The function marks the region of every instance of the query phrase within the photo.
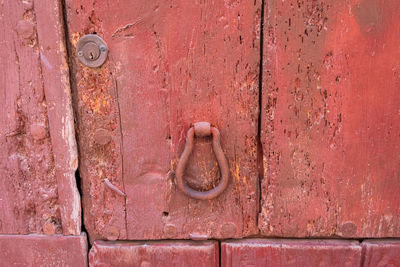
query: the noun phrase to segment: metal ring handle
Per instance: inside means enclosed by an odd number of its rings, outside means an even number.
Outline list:
[[[179,160],[176,171],[176,179],[179,189],[187,195],[193,198],[203,200],[212,199],[216,197],[222,193],[227,187],[229,180],[229,174],[228,163],[226,158],[222,150],[220,143],[220,133],[218,129],[210,126],[209,122],[198,122],[192,127],[188,130],[186,138],[186,144],[183,152]],[[198,136],[203,136],[201,137],[212,135],[212,144],[213,150],[220,168],[221,178],[219,184],[214,188],[210,190],[206,191],[198,191],[191,188],[183,181],[183,177],[187,162],[192,152],[194,144],[194,139],[195,135]]]

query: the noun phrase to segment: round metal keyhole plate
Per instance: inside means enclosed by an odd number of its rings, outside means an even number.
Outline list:
[[[76,49],[78,58],[83,65],[94,68],[99,67],[104,63],[107,57],[108,51],[107,45],[103,39],[99,36],[95,34],[87,34],[80,38],[77,44]]]

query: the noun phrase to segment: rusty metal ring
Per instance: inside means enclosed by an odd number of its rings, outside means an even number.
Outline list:
[[[203,200],[212,199],[218,196],[227,188],[229,180],[229,172],[228,163],[220,144],[220,133],[218,129],[210,126],[209,122],[199,122],[189,129],[187,133],[186,140],[186,144],[183,152],[178,163],[176,171],[176,178],[177,184],[180,190],[187,195],[191,197],[196,199]],[[195,135],[201,137],[208,136],[212,135],[212,145],[215,156],[219,165],[221,176],[220,182],[217,186],[210,190],[206,191],[198,191],[191,188],[183,181],[183,177],[186,166],[193,149],[194,143],[194,139]]]

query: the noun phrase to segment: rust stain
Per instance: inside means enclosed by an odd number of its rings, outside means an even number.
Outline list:
[[[90,68],[82,65],[76,60],[77,65],[75,98],[77,102],[79,140],[81,155],[80,171],[83,178],[83,190],[88,193],[83,194],[84,199],[89,200],[90,206],[83,212],[94,214],[103,214],[103,216],[87,216],[91,220],[86,222],[86,226],[92,234],[89,239],[104,238],[112,240],[126,237],[124,185],[122,178],[121,139],[121,132],[117,93],[117,85],[112,74],[114,70],[108,60],[101,68]],[[81,34],[75,32],[71,37],[71,44],[76,44]]]
[[[95,115],[103,116],[106,115],[110,115],[112,111],[112,98],[108,90],[107,86],[112,86],[112,82],[110,81],[109,72],[108,68],[101,68],[98,70],[94,70],[87,67],[82,67],[81,74],[82,72],[82,78],[78,81],[78,86],[85,89],[81,91],[80,97],[83,102],[88,110]]]
[[[72,32],[74,33],[70,34],[70,41],[73,47],[76,48],[77,43],[80,38],[83,34],[82,34],[78,32]]]

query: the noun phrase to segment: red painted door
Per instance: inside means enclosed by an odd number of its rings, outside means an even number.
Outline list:
[[[400,210],[399,155],[400,141],[400,52],[399,25],[400,2],[396,0],[281,0],[194,0],[133,0],[104,1],[90,0],[40,1],[25,0],[0,2],[0,57],[3,69],[0,75],[1,104],[0,143],[3,150],[0,161],[0,266],[87,266],[115,266],[399,266],[400,239],[399,220]],[[75,182],[78,154],[74,128],[78,139],[84,222],[82,227],[80,196]],[[98,55],[107,59],[102,66],[86,66],[81,58],[93,63]],[[88,258],[86,230],[92,242]]]
[[[189,238],[196,239],[241,237],[258,233],[257,222],[258,205],[257,136],[258,123],[260,42],[261,1],[127,1],[66,0],[66,9],[69,39],[73,59],[74,103],[77,116],[77,127],[80,150],[80,173],[83,184],[83,200],[85,225],[91,239],[144,239]],[[191,124],[206,120],[220,131],[222,150],[228,162],[229,180],[227,189],[218,197],[210,200],[197,200],[183,194],[176,184],[175,170],[180,156],[185,146],[185,138]],[[219,184],[220,170],[212,148],[212,138],[196,138],[193,152],[186,167],[184,179],[190,187],[200,191],[210,190]],[[104,39],[109,49],[108,60],[99,68],[89,68],[78,62],[76,51],[77,42],[84,34],[96,33]]]
[[[265,1],[262,57],[260,57],[259,37],[262,2],[235,1],[190,3],[183,1],[123,1],[104,4],[87,0],[66,1],[69,40],[73,64],[74,94],[80,150],[80,172],[82,177],[85,225],[92,239],[235,238],[258,234],[257,222],[262,235],[289,237],[398,237],[399,192],[399,97],[396,93],[399,86],[397,26],[397,12],[400,8],[397,1],[356,0],[352,1]],[[207,121],[220,130],[222,147],[229,164],[229,185],[223,194],[213,200],[197,200],[182,194],[175,173],[179,159],[185,147],[185,137],[193,122]],[[186,168],[184,178],[189,186],[198,190],[208,190],[218,185],[220,176],[219,165],[213,153],[212,138],[196,138],[194,148]],[[101,68],[89,68],[79,63],[75,51],[77,42],[83,35],[96,32],[108,45],[109,57]],[[258,200],[258,169],[261,164],[264,171],[261,180],[261,204]],[[262,66],[261,107],[259,104],[259,62]],[[258,128],[258,109],[261,109],[261,124]],[[257,147],[258,138],[262,144],[262,152]]]
[[[396,0],[383,1],[363,0],[341,1],[272,1],[266,1],[264,33],[263,68],[262,140],[264,156],[264,177],[261,190],[262,194],[261,210],[259,226],[263,235],[299,237],[395,237],[400,235],[399,219],[400,209],[400,185],[399,181],[400,163],[400,97],[399,93],[400,79],[399,19],[400,2]]]

